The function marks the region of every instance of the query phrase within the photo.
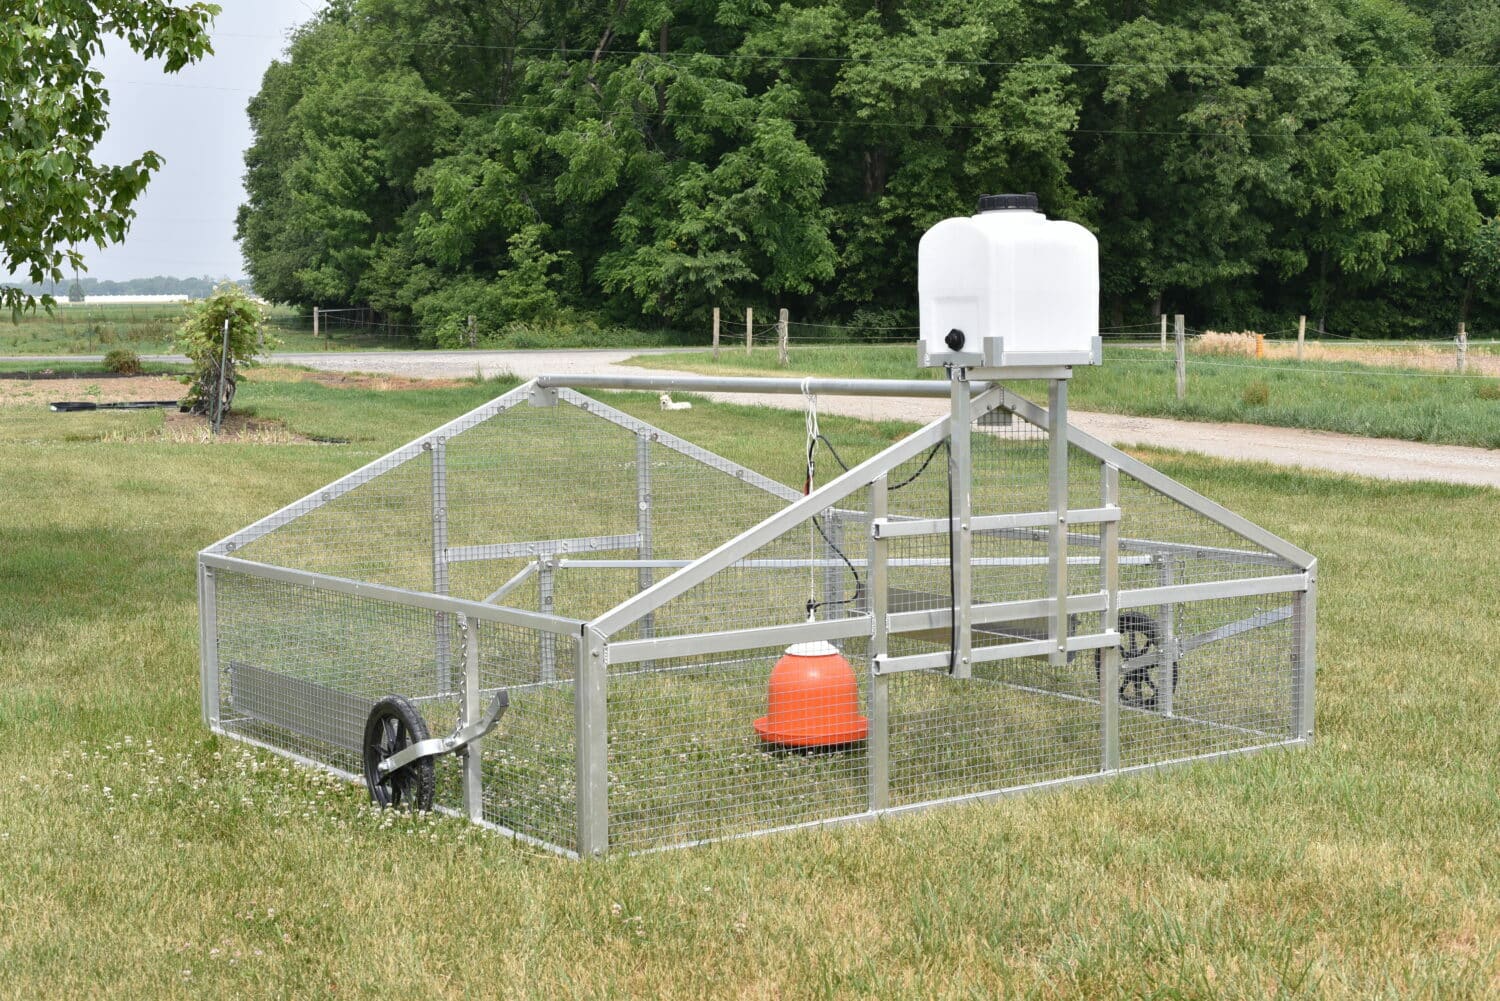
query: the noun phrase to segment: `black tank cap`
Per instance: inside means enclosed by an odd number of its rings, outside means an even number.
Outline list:
[[[981,195],[978,201],[978,211],[982,213],[991,211],[1006,210],[1039,210],[1039,201],[1035,191],[1023,194],[991,194]]]

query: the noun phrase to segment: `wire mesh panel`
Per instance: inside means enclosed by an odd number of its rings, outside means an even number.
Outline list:
[[[431,728],[451,729],[457,717],[458,697],[450,676],[440,672],[433,639],[437,625],[435,613],[424,609],[221,570],[216,573],[219,723],[226,732],[255,739],[303,757],[358,775],[363,769],[359,754],[369,708],[386,695],[400,694],[419,702]]]
[[[659,660],[651,671],[612,674],[608,694],[610,847],[629,850],[678,845],[861,813],[867,806],[867,757],[863,740],[801,748],[764,739],[753,724],[773,711],[768,701],[768,681],[784,647],[737,651],[727,656]],[[845,647],[859,691],[856,712],[866,714],[867,668],[858,651]],[[796,712],[796,706],[780,706],[780,712]]]
[[[1289,740],[1292,736],[1293,655],[1299,615],[1290,595],[1278,594],[1249,598],[1217,599],[1127,610],[1122,616],[1126,630],[1149,633],[1150,641],[1134,641],[1137,657],[1128,658],[1118,694],[1121,706],[1121,757],[1125,766],[1184,758]]]
[[[375,476],[346,492],[325,501],[320,491],[301,503],[296,518],[247,544],[228,547],[236,556],[257,562],[426,592],[433,589],[432,452],[418,450],[410,458],[377,462]]]
[[[1100,715],[1095,698],[1060,698],[1046,689],[1005,679],[1018,677],[1011,663],[977,665],[972,678],[959,679],[942,670],[909,672],[890,679],[890,793],[892,805],[899,806],[1002,789],[1098,771],[1100,758]],[[1044,658],[1028,658],[1022,676],[1041,674],[1049,688],[1082,690],[1093,677],[1092,662],[1080,656],[1061,667],[1048,667]]]
[[[577,796],[576,789],[575,679],[578,639],[535,630],[489,622],[479,625],[480,683],[484,696],[501,687],[508,692],[509,704],[499,726],[482,740],[483,820],[562,849],[572,849],[576,843]]]

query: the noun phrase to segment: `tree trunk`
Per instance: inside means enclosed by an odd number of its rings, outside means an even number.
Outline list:
[[[864,192],[866,196],[874,198],[882,195],[886,186],[888,163],[887,151],[883,147],[864,152]]]

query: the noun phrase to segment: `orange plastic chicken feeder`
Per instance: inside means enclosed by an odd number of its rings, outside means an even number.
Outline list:
[[[820,642],[793,644],[776,663],[770,675],[768,714],[754,721],[754,726],[764,743],[803,748],[834,747],[860,741],[868,734],[868,720],[858,713],[859,699],[856,677],[849,663],[830,643]]]

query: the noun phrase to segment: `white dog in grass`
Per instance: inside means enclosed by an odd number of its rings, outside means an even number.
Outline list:
[[[681,410],[688,410],[692,408],[692,403],[687,401],[679,402],[674,402],[669,393],[663,392],[659,396],[660,408],[664,410],[676,411]]]

